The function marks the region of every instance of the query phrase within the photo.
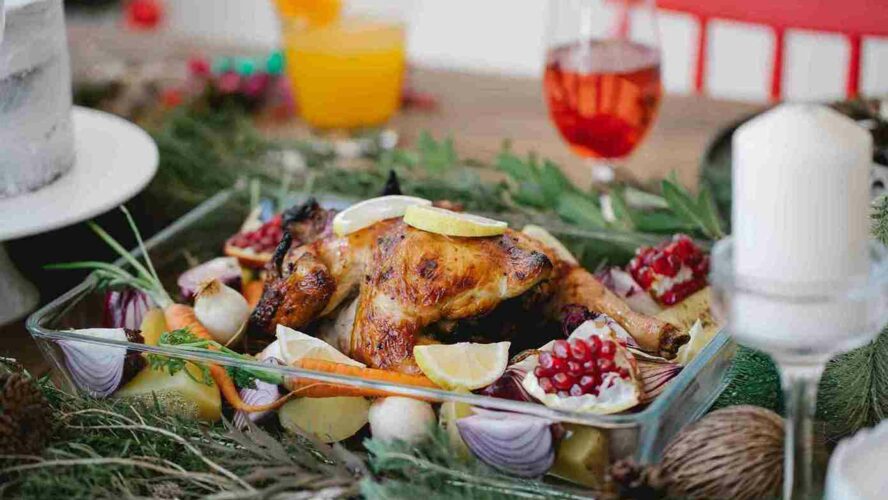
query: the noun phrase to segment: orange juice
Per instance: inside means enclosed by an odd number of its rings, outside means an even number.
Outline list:
[[[399,106],[405,63],[404,27],[399,24],[363,19],[348,18],[319,26],[307,26],[303,23],[290,23],[285,29],[284,38],[287,60],[287,70],[304,120],[313,127],[324,129],[345,129],[381,125],[389,119]]]

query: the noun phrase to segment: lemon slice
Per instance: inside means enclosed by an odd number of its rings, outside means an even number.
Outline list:
[[[415,346],[413,351],[416,362],[425,375],[440,386],[450,390],[472,390],[482,388],[496,381],[503,373],[507,367],[510,342],[487,344],[467,343],[429,345]]]
[[[540,226],[529,224],[522,229],[522,233],[536,240],[552,250],[558,258],[572,265],[579,264],[572,254],[560,241],[544,228]]]
[[[350,358],[329,344],[322,340],[278,324],[276,332],[278,351],[287,365],[291,365],[304,358],[318,359],[361,367],[365,365]]]
[[[389,195],[366,200],[353,205],[336,215],[333,220],[333,231],[338,236],[343,236],[368,227],[380,221],[403,216],[408,208],[412,206],[431,206],[431,201],[422,198],[399,195]]]
[[[432,206],[410,206],[404,215],[404,222],[415,228],[430,232],[449,236],[468,237],[485,237],[503,234],[507,228],[507,223],[471,214],[456,212]]]

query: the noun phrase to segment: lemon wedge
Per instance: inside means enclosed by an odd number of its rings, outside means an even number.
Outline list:
[[[496,381],[504,372],[508,364],[510,342],[502,342],[490,344],[465,343],[446,345],[442,344],[415,346],[413,351],[416,362],[423,373],[438,385],[449,390],[472,390],[482,388]]]
[[[355,366],[364,367],[365,365],[350,358],[329,344],[322,340],[278,324],[276,332],[278,351],[287,365],[291,365],[304,358],[318,359]]]
[[[368,199],[353,205],[336,215],[333,220],[333,231],[338,236],[344,236],[370,226],[380,221],[403,216],[408,208],[414,206],[431,206],[431,201],[422,198],[399,195],[391,195]]]
[[[559,240],[543,227],[536,225],[529,224],[522,229],[522,233],[536,240],[553,251],[558,258],[572,265],[577,265],[578,263],[576,259],[568,249]]]
[[[507,223],[471,214],[456,212],[432,206],[410,206],[404,215],[404,222],[413,227],[426,231],[443,235],[463,237],[485,237],[503,234],[508,227]]]

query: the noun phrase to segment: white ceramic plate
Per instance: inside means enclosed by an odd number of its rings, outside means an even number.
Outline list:
[[[139,127],[112,114],[75,106],[72,113],[74,127],[76,160],[72,169],[50,185],[33,192],[0,200],[0,242],[40,233],[77,223],[107,211],[128,200],[141,191],[156,174],[158,163],[158,150],[152,138]]]

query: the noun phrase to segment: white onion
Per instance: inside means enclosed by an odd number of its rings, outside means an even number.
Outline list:
[[[213,279],[202,286],[198,291],[195,299],[194,308],[195,315],[201,324],[205,326],[215,340],[223,344],[227,344],[240,334],[245,326],[250,314],[250,308],[246,300],[240,293],[225,285],[219,279]]]
[[[101,345],[75,340],[57,340],[58,344],[64,355],[67,368],[76,387],[94,397],[101,398],[107,397],[119,387],[122,379],[127,351],[124,347]],[[102,339],[126,342],[128,338],[123,328],[98,328],[76,330],[72,332],[82,335],[91,336]]]
[[[548,420],[532,416],[474,408],[475,414],[460,419],[456,422],[460,435],[472,453],[485,463],[498,470],[521,477],[538,477],[547,472],[554,463],[555,453],[551,424]]]
[[[437,420],[434,411],[429,403],[405,397],[386,397],[375,400],[370,408],[368,418],[373,438],[384,441],[401,440],[411,443],[418,443],[427,437],[430,430]]]

